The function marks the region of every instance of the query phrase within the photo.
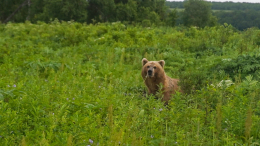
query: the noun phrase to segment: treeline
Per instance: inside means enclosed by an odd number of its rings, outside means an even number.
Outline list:
[[[148,0],[90,0],[11,0],[13,1],[6,0],[2,0],[0,3],[0,21],[4,23],[9,21],[16,22],[24,22],[26,19],[32,22],[43,21],[48,22],[56,18],[60,20],[67,21],[73,20],[79,22],[95,23],[100,22],[111,22],[120,21],[148,23],[158,24],[161,23],[168,23],[167,16],[168,16],[167,9],[165,5],[165,0],[156,0],[152,1]]]
[[[6,1],[0,1],[0,20],[2,23],[13,22],[24,22],[27,20],[33,23],[40,21],[49,22],[57,18],[58,20],[67,21],[73,20],[79,22],[91,23],[106,22],[111,22],[120,21],[124,23],[136,24],[140,24],[147,27],[153,25],[160,26],[164,25],[169,26],[175,26],[177,18],[177,11],[170,11],[168,7],[165,4],[166,0],[96,0],[14,0],[10,1],[4,0]],[[182,21],[184,26],[198,26],[196,27],[214,26],[217,21],[212,15],[209,2],[198,0],[188,0],[185,6],[185,11],[183,14]],[[203,7],[203,9],[197,9]]]
[[[257,17],[260,15],[260,4],[225,2],[227,3],[213,2],[213,3],[202,0],[186,0],[183,2],[169,2],[165,0],[89,0],[11,0],[13,1],[3,0],[0,3],[0,23],[15,22],[24,22],[27,20],[33,23],[40,21],[49,22],[57,18],[58,20],[65,21],[70,21],[72,20],[83,23],[113,22],[120,21],[124,23],[135,24],[140,24],[147,27],[152,25],[163,26],[161,25],[172,26],[178,25],[204,27],[207,26],[214,26],[218,23],[222,24],[227,23],[232,25],[241,30],[251,27],[260,27],[260,18]],[[184,11],[169,10],[169,8],[183,8]],[[218,11],[211,11],[214,10],[218,9]]]
[[[218,19],[218,23],[221,24],[227,23],[230,24],[239,30],[242,30],[253,27],[257,27],[260,28],[260,3],[243,3],[223,2],[225,3],[217,2],[211,2],[211,10],[213,10],[212,14]],[[185,8],[185,2],[168,2],[167,0],[166,5],[171,8],[181,8],[179,9]],[[178,15],[179,19],[177,20],[177,24],[183,24],[181,17],[183,17],[183,13],[182,11],[178,11]]]
[[[218,18],[218,22],[221,24],[227,23],[230,24],[236,28],[240,30],[244,30],[248,28],[255,27],[256,27],[260,28],[260,11],[252,10],[247,10],[243,11],[238,11],[228,12],[222,11],[214,12],[214,15]]]
[[[240,11],[246,10],[250,10],[248,9],[253,10],[260,11],[260,3],[242,3],[226,2],[212,2],[212,10],[242,10]]]
[[[260,3],[242,3],[226,2],[211,2],[212,6],[211,7],[212,10],[243,10],[241,11],[246,10],[250,10],[248,9],[253,10],[260,11]],[[166,3],[165,4],[171,8],[184,8],[184,2],[166,1]]]

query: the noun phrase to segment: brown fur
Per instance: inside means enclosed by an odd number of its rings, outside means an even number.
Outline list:
[[[162,86],[161,93],[163,94],[162,97],[162,101],[167,105],[172,95],[173,94],[174,94],[179,90],[178,83],[178,81],[180,80],[171,78],[165,74],[164,68],[165,62],[164,60],[156,61],[149,61],[145,58],[143,58],[142,61],[142,65],[143,65],[142,69],[142,73],[141,73],[144,80],[146,86],[147,86],[149,94],[151,94],[156,95],[160,89],[160,84],[162,84]],[[149,74],[148,72],[149,70]]]

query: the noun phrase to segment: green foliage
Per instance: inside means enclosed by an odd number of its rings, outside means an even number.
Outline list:
[[[87,10],[86,12],[87,6],[88,4],[86,0],[65,0],[67,1],[61,0],[44,0],[43,7],[43,12],[38,14],[36,13],[33,19],[34,20],[39,20],[47,22],[51,20],[49,19],[55,20],[53,19],[57,18],[60,20],[66,21],[75,20],[79,22],[86,22],[87,16]]]
[[[174,10],[170,12],[169,13],[167,19],[166,20],[166,24],[169,26],[173,26],[171,27],[175,26],[177,17],[177,12],[178,11]]]
[[[212,2],[214,1],[211,2],[212,6],[212,10],[243,10],[241,11],[252,9],[250,10],[255,10],[259,11],[260,9],[260,4],[258,3],[252,3],[242,2],[244,3],[236,2],[229,1],[223,2]],[[184,8],[184,2],[178,1],[166,1],[165,4],[171,8]]]
[[[124,4],[125,3],[118,3],[116,6],[116,8],[117,20],[124,21],[132,22],[136,20],[138,15],[137,12],[137,3],[135,1],[131,0],[128,1],[128,2]]]
[[[10,16],[10,21],[15,22],[24,22],[27,20],[36,23],[39,21],[49,22],[57,19],[61,21],[72,21],[92,23],[105,22],[114,22],[119,21],[127,23],[134,23],[142,24],[143,20],[149,20],[152,25],[164,25],[164,21],[166,20],[166,11],[165,0],[148,1],[130,0],[90,0],[27,0],[29,1],[21,0],[15,0],[11,2],[5,0],[0,2],[0,8],[2,8],[0,12],[0,21],[3,22]]]
[[[250,10],[241,11],[237,11],[239,10],[229,12],[221,11],[214,12],[214,15],[219,18],[218,21],[220,24],[227,23],[232,25],[236,28],[240,30],[242,30],[253,27],[260,27],[260,19],[257,17],[260,15],[260,11],[258,10],[259,11],[248,9]]]
[[[25,0],[11,0],[13,1],[5,0],[1,0],[0,3],[0,22],[4,22],[15,10],[19,8],[19,6],[23,6],[22,7],[19,11],[15,16],[13,16],[12,20],[16,22],[23,22],[27,19],[25,18],[28,17],[28,13],[29,9],[27,5],[21,5],[23,4]]]
[[[186,0],[184,4],[184,8],[185,8],[184,12],[183,21],[185,26],[192,26],[203,27],[208,26],[208,25],[210,21],[215,21],[213,20],[214,19],[210,20],[212,16],[211,15],[211,7],[210,3],[203,0]],[[212,22],[211,23],[212,25]]]
[[[260,66],[260,56],[258,55],[241,55],[236,58],[232,59],[231,58],[223,59],[222,62],[221,62],[212,68],[212,70],[219,70],[217,71],[223,70],[227,74],[233,79],[235,79],[235,77],[239,77],[243,79],[247,76],[252,75],[254,78],[259,79],[258,74],[259,76]]]
[[[228,25],[209,28],[163,27],[157,28],[152,25],[148,27],[125,25],[121,23],[98,23],[94,25],[90,25],[73,22],[67,22],[55,20],[49,23],[37,22],[37,24],[25,23],[0,25],[0,113],[0,145],[154,145],[259,145],[260,103],[260,93],[257,75],[257,68],[243,68],[248,64],[252,66],[257,66],[258,56],[245,54],[259,54],[258,47],[259,29],[253,29],[238,33],[232,26]],[[160,100],[156,100],[153,96],[148,96],[141,75],[141,61],[143,57],[153,60],[159,60],[164,59],[166,63],[165,68],[166,74],[171,77],[180,79],[180,85],[185,93],[174,94],[167,108]],[[224,63],[224,68],[233,62],[237,66],[241,66],[245,72],[244,77],[234,79],[218,67]],[[239,72],[237,72],[234,76],[239,76]],[[127,1],[121,1],[123,5]]]
[[[226,23],[230,24],[236,28],[236,29],[243,30],[249,28],[256,27],[260,28],[260,19],[258,18],[260,11],[260,4],[258,3],[250,3],[242,2],[244,3],[234,2],[209,2],[211,5],[211,9],[213,10],[213,14],[214,16],[211,15],[208,22],[207,26],[216,26],[219,22],[222,26],[222,24]],[[184,10],[185,1],[183,2],[170,1],[166,1],[165,4],[170,7],[170,10],[174,9],[178,9],[177,14],[179,17],[183,17],[182,14]],[[183,22],[178,22],[177,20],[178,23],[183,24]],[[200,8],[196,9],[200,11]],[[200,15],[198,16],[202,16],[204,15]],[[186,23],[189,21],[185,21]]]
[[[125,21],[131,23],[140,23],[145,26],[149,26],[152,24],[159,25],[161,20],[165,19],[166,10],[165,3],[164,5],[165,0],[153,1],[140,1],[136,0],[120,1],[104,1],[90,0],[88,9],[89,13],[88,22],[106,22]]]

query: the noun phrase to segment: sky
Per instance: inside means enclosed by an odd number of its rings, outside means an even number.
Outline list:
[[[228,1],[237,2],[241,2],[239,3],[243,2],[254,3],[260,3],[260,0],[207,0],[205,1],[219,2],[224,2]],[[166,0],[169,1],[184,1],[182,0]]]

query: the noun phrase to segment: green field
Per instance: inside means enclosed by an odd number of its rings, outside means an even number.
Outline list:
[[[23,145],[53,145],[57,146],[68,145],[97,145],[101,146],[116,145],[163,145],[167,146],[182,145],[259,145],[260,141],[260,85],[258,81],[260,77],[260,29],[249,29],[243,32],[236,31],[233,27],[228,25],[202,29],[178,27],[146,27],[126,25],[119,23],[109,23],[89,25],[72,22],[62,22],[54,21],[49,24],[42,23],[32,24],[28,22],[19,24],[9,23],[5,25],[0,24],[0,146]],[[165,70],[168,76],[181,79],[180,85],[185,93],[174,95],[168,107],[164,106],[162,102],[146,95],[146,89],[141,76],[141,61],[144,57],[150,60],[166,60]],[[226,80],[231,80],[232,84],[229,84]]]

